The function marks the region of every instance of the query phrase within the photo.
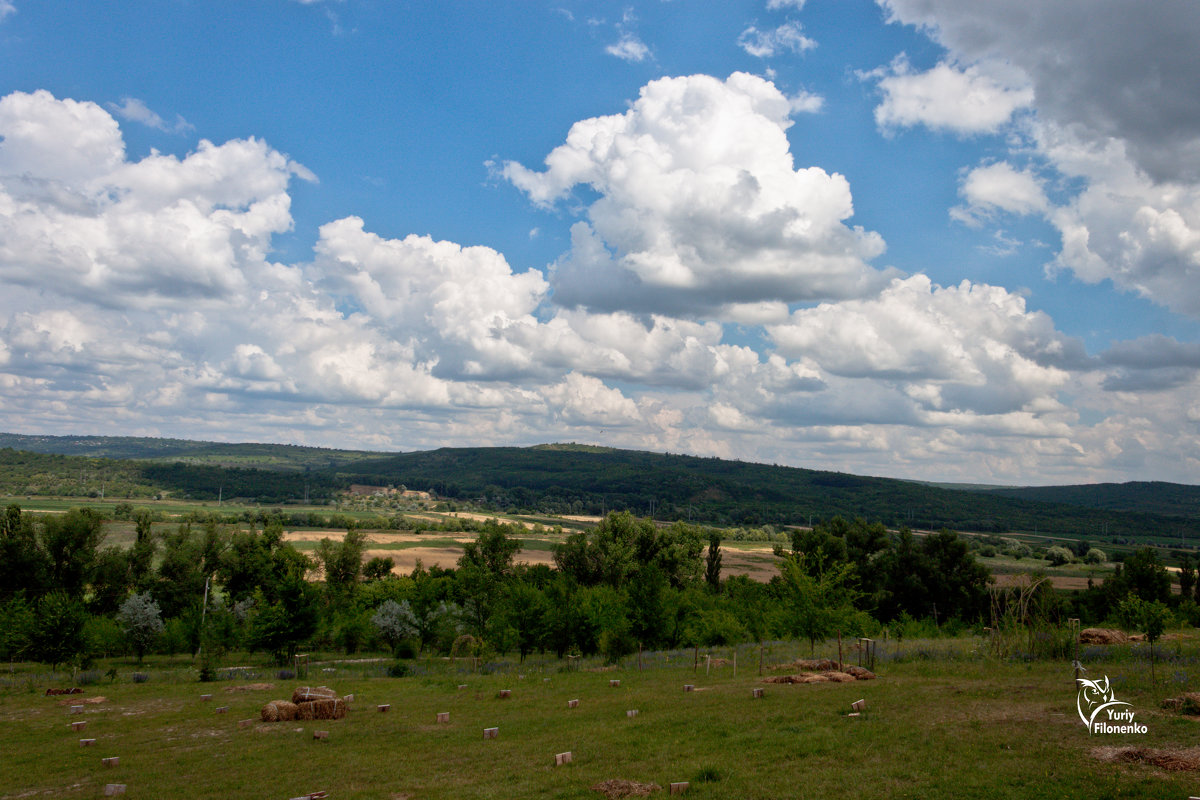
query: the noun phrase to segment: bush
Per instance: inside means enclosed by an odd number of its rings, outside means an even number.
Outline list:
[[[1101,549],[1096,548],[1089,549],[1084,558],[1085,562],[1089,564],[1101,564],[1106,563],[1108,559],[1105,553]]]
[[[147,673],[139,672],[134,672],[131,677],[133,682],[139,684],[147,682],[149,680],[149,676]]]
[[[1051,546],[1046,553],[1046,558],[1052,566],[1060,566],[1070,563],[1074,557],[1071,551],[1064,547],[1060,546]]]
[[[388,666],[387,672],[388,676],[394,678],[399,678],[406,677],[410,672],[408,665],[401,662]]]

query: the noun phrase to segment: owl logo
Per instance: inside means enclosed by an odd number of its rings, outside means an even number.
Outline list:
[[[1078,678],[1079,689],[1077,697],[1077,710],[1082,721],[1088,728],[1090,734],[1093,729],[1093,722],[1100,713],[1107,710],[1111,710],[1119,706],[1131,706],[1128,702],[1116,700],[1114,692],[1110,686],[1108,677],[1106,675],[1103,680],[1095,681],[1083,678]]]

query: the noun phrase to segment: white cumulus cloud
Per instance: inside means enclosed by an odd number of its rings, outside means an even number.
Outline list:
[[[724,81],[701,75],[649,82],[626,113],[581,121],[572,126],[565,143],[547,155],[542,173],[508,161],[501,173],[539,205],[550,206],[581,184],[600,194],[572,230],[572,249],[558,263],[551,278],[557,302],[603,310],[652,311],[676,316],[703,315],[728,304],[856,296],[882,285],[886,279],[866,263],[884,250],[880,236],[844,224],[854,211],[846,178],[815,167],[796,169],[785,132],[790,125],[791,103],[772,83],[738,72]]]

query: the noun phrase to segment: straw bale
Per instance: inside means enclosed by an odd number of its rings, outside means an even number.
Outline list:
[[[843,667],[841,671],[851,675],[857,680],[868,680],[875,679],[876,675],[868,669],[858,666],[852,665],[848,665]]]
[[[1079,640],[1081,644],[1100,645],[1129,643],[1130,639],[1124,632],[1114,629],[1089,628],[1081,631],[1079,635]]]
[[[833,682],[842,683],[854,682],[856,678],[854,675],[844,672],[834,670],[821,673],[824,677]]]
[[[261,717],[264,722],[291,721],[297,719],[298,705],[285,700],[270,701],[261,708]]]
[[[338,694],[331,688],[323,686],[316,687],[298,687],[292,694],[291,702],[298,704],[317,700],[338,698]]]
[[[297,719],[304,720],[333,720],[345,718],[347,711],[347,704],[339,698],[327,698],[297,704]]]
[[[596,784],[590,787],[594,791],[602,793],[609,800],[620,800],[624,798],[649,796],[652,792],[660,791],[662,787],[653,783],[642,783],[634,781],[617,779],[610,779]]]
[[[830,678],[823,674],[817,673],[801,673],[783,676],[772,676],[763,679],[763,682],[777,684],[806,684],[824,682],[830,681]]]

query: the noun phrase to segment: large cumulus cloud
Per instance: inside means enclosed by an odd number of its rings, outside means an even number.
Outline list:
[[[860,296],[886,283],[884,276],[866,263],[884,251],[881,237],[845,223],[854,214],[850,188],[844,177],[815,167],[796,168],[785,132],[791,124],[791,103],[771,82],[737,72],[724,81],[705,75],[660,79],[647,84],[626,113],[584,120],[573,125],[565,141],[545,158],[546,169],[538,172],[514,162],[504,163],[502,174],[536,203],[549,207],[582,184],[599,196],[586,207],[586,219],[572,228],[572,250],[559,261],[552,280],[557,303],[600,310],[620,309],[685,316],[713,315],[740,305]]]

